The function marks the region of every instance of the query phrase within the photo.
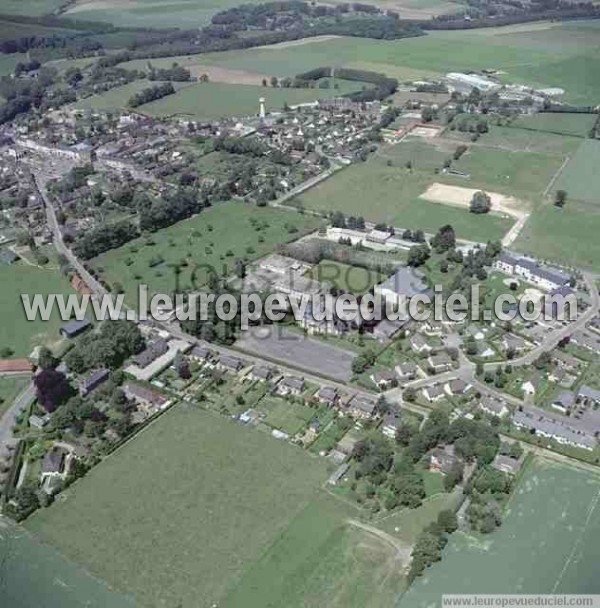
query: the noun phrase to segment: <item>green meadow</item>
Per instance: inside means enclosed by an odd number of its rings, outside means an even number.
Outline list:
[[[119,248],[107,252],[92,260],[92,264],[113,287],[118,283],[123,287],[128,301],[135,302],[138,284],[147,284],[151,293],[171,293],[175,290],[199,289],[205,286],[211,269],[221,276],[226,276],[233,272],[236,259],[255,259],[272,251],[278,245],[295,239],[320,227],[321,221],[314,216],[297,214],[271,208],[262,208],[238,202],[218,204],[191,218],[147,236],[141,237]],[[180,270],[177,286],[175,270],[176,265]]]
[[[66,277],[62,275],[52,261],[45,267],[34,267],[21,260],[10,266],[0,265],[0,284],[2,288],[0,295],[0,311],[4,320],[0,325],[0,345],[10,348],[14,353],[14,357],[23,357],[29,355],[35,346],[41,344],[51,345],[60,339],[59,332],[61,321],[56,308],[47,322],[41,320],[27,321],[21,299],[21,294],[27,294],[31,299],[36,293],[45,296],[52,294],[70,294],[72,290]]]
[[[597,548],[600,537],[600,519],[598,513],[600,494],[600,477],[596,473],[536,458],[527,470],[506,510],[502,526],[490,535],[474,535],[458,532],[454,534],[444,552],[442,561],[432,566],[420,579],[416,580],[399,602],[398,608],[426,608],[438,603],[442,594],[484,593],[488,594],[517,593],[527,594],[544,593],[589,594],[600,593],[600,583],[597,576]]]

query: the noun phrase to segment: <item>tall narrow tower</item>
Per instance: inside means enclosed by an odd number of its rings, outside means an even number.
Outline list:
[[[262,98],[259,98],[259,115],[260,119],[264,119],[266,115],[265,105],[265,101],[266,101],[264,97],[260,97]]]

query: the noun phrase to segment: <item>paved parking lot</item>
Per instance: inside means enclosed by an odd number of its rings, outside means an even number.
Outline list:
[[[303,369],[310,373],[326,376],[338,381],[347,381],[352,377],[351,365],[356,353],[333,346],[314,338],[307,337],[278,326],[249,328],[237,342],[236,346],[246,351],[284,364]]]

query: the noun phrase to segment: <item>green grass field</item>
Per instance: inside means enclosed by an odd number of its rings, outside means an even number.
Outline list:
[[[15,358],[29,355],[34,346],[41,344],[46,344],[50,345],[60,339],[58,331],[61,324],[58,312],[56,308],[49,321],[45,322],[41,320],[27,321],[21,300],[21,294],[27,294],[32,298],[36,293],[45,296],[52,294],[67,294],[72,293],[68,280],[59,272],[52,259],[47,267],[41,268],[31,266],[22,261],[16,263],[11,266],[0,265],[0,282],[2,289],[0,296],[0,312],[5,320],[0,326],[0,345],[13,349]]]
[[[334,504],[332,498],[322,495],[307,506],[255,565],[250,568],[221,604],[225,608],[322,608],[387,608],[392,606],[405,584],[401,571],[403,564],[395,547],[371,533],[346,525],[340,515],[340,505]]]
[[[560,174],[556,183],[556,189],[563,189],[567,191],[569,198],[590,203],[597,207],[600,202],[600,172],[598,168],[600,164],[600,141],[594,140],[584,140],[577,151]]]
[[[538,113],[540,114],[518,116],[513,123],[513,126],[566,135],[570,135],[582,137],[587,137],[597,118],[597,114],[559,113]]]
[[[341,211],[348,215],[361,215],[370,221],[390,223],[397,227],[426,230],[433,233],[444,224],[451,224],[459,237],[470,240],[483,241],[500,239],[513,224],[510,220],[497,216],[481,217],[458,208],[429,202],[418,198],[433,181],[441,181],[433,171],[409,171],[403,167],[388,166],[376,158],[361,164],[350,166],[302,195],[300,200],[305,208],[323,211]]]
[[[30,377],[16,376],[4,376],[0,378],[0,416],[10,407],[16,398],[26,387],[30,381]]]
[[[77,108],[101,111],[122,109],[127,108],[128,102],[131,97],[138,92],[153,85],[147,80],[137,80],[127,84],[113,88],[106,92],[88,97],[75,102],[72,106]],[[175,88],[182,88],[191,85],[188,83],[173,83]],[[80,59],[76,65],[71,59],[67,66],[79,65],[81,68],[83,63]],[[60,61],[57,67],[61,66]],[[84,60],[89,63],[89,59]]]
[[[503,77],[507,82],[526,83],[541,87],[560,87],[566,90],[564,100],[575,103],[597,104],[600,99],[600,59],[598,54],[600,43],[597,26],[592,21],[579,22],[522,24],[517,26],[454,32],[431,32],[422,37],[391,41],[339,38],[309,42],[303,45],[281,45],[266,49],[251,49],[206,55],[206,63],[227,67],[282,76],[291,75],[322,65],[324,57],[340,66],[366,62],[376,71],[377,65],[439,73],[494,68],[507,72]]]
[[[65,2],[62,0],[29,0],[26,2],[19,0],[3,0],[2,5],[2,13],[7,14],[30,16],[39,16],[51,13],[60,7]]]
[[[195,84],[185,87],[175,94],[144,105],[139,109],[144,113],[154,116],[183,115],[200,120],[216,119],[229,116],[248,116],[258,114],[258,101],[260,97],[265,97],[267,111],[280,111],[286,103],[291,106],[296,104],[314,101],[321,98],[327,98],[340,93],[335,89],[303,89],[267,88],[260,86],[244,85],[215,82]]]
[[[221,417],[184,406],[177,406],[113,456],[97,467],[84,479],[66,492],[55,505],[34,515],[26,526],[67,556],[117,588],[132,593],[141,606],[209,607],[220,601],[223,596],[284,532],[290,523],[315,496],[316,488],[326,477],[325,465],[299,449]]]
[[[569,135],[563,135],[541,131],[534,131],[517,127],[520,123],[516,122],[506,127],[491,125],[488,132],[480,137],[478,143],[487,147],[503,149],[509,152],[530,152],[556,156],[565,159],[567,155],[574,153],[582,142],[580,137]]]
[[[501,193],[531,202],[535,202],[541,198],[549,182],[562,165],[564,158],[560,156],[528,152],[509,152],[505,150],[499,149],[474,146],[457,161],[453,162],[453,167],[463,172],[470,174],[470,179],[441,175],[439,181],[469,188],[480,188]]]
[[[3,517],[0,522],[0,563],[2,563],[2,579],[0,585],[0,605],[12,608],[29,608],[33,606],[44,606],[44,608],[80,608],[84,606],[91,608],[99,608],[107,606],[114,608],[134,608],[135,604],[132,598],[113,591],[103,582],[91,576],[82,569],[66,559],[54,549],[45,544],[41,543],[21,527],[14,524],[10,519]]]
[[[600,208],[571,201],[561,210],[550,204],[543,205],[537,208],[526,224],[515,243],[515,248],[520,251],[530,253],[542,259],[561,261],[593,270],[597,270],[600,259],[600,242],[598,236],[600,229]]]
[[[358,295],[366,293],[376,284],[380,282],[387,277],[381,273],[363,268],[328,260],[323,260],[311,269],[308,274],[312,278],[321,282],[327,282],[343,292]]]
[[[110,284],[118,282],[123,286],[128,300],[135,303],[138,283],[146,283],[152,293],[171,293],[176,287],[174,265],[180,265],[179,290],[200,288],[205,286],[211,267],[222,277],[232,272],[237,258],[255,259],[273,250],[276,245],[298,238],[303,234],[319,228],[320,220],[312,216],[296,214],[271,208],[260,208],[246,203],[220,203],[196,216],[159,231],[148,237],[141,237],[119,248],[102,254],[92,261],[93,266],[98,269]],[[293,226],[297,232],[291,232]]]
[[[453,535],[440,563],[436,564],[420,579],[416,581],[399,603],[399,608],[423,608],[437,604],[442,593],[600,593],[600,585],[595,564],[600,533],[600,519],[598,515],[600,492],[600,478],[597,474],[537,459],[526,472],[508,507],[502,527],[489,536],[469,535],[459,532]]]

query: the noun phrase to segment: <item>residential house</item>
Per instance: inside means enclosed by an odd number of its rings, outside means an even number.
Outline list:
[[[596,407],[600,406],[600,391],[592,388],[586,385],[582,385],[578,390],[577,393],[577,403],[581,405],[588,406]]]
[[[244,367],[244,362],[240,359],[236,357],[228,355],[221,355],[217,363],[217,368],[221,370],[226,371],[237,373]]]
[[[332,406],[336,405],[338,400],[339,396],[336,389],[331,387],[326,386],[322,386],[316,394],[316,398],[322,403]]]
[[[189,357],[194,361],[200,363],[204,363],[209,361],[212,357],[212,353],[207,347],[201,346],[196,346],[189,352]]]
[[[527,349],[528,345],[527,341],[521,337],[514,334],[507,333],[502,337],[501,344],[502,348],[505,353],[511,352],[515,354],[518,354],[523,352]]]
[[[515,275],[523,278],[527,281],[547,291],[551,291],[557,289],[570,283],[571,277],[560,271],[552,268],[541,266],[534,260],[526,258],[517,258],[504,252],[493,264],[494,268],[509,275]]]
[[[373,417],[376,412],[377,404],[375,400],[361,395],[355,395],[348,403],[347,408],[351,416],[358,419],[368,419]]]
[[[409,342],[411,347],[413,351],[419,354],[424,353],[430,354],[434,350],[432,346],[428,343],[425,337],[422,334],[416,333],[410,337]]]
[[[405,382],[413,380],[417,377],[419,369],[415,363],[407,362],[397,365],[394,370],[398,378],[401,382]]]
[[[167,353],[169,350],[168,341],[161,339],[152,343],[143,351],[133,357],[134,363],[140,368],[146,368],[159,357]]]
[[[429,457],[430,462],[429,467],[429,471],[446,474],[454,470],[457,465],[461,463],[461,460],[454,454],[454,445],[447,445],[442,448],[436,448],[431,451]]]
[[[459,378],[451,380],[444,385],[444,390],[448,396],[461,396],[466,394],[472,389],[472,385]]]
[[[34,414],[30,416],[28,421],[31,428],[39,429],[43,429],[47,425],[51,418],[50,414],[46,414],[43,416],[39,416]]]
[[[521,467],[521,461],[505,455],[498,454],[493,461],[491,465],[493,468],[501,472],[511,475],[516,475],[519,471]]]
[[[422,389],[422,393],[425,399],[430,402],[436,402],[446,397],[446,393],[442,384],[434,384],[426,387]]]
[[[512,420],[514,425],[521,429],[529,431],[539,436],[550,438],[561,444],[573,446],[592,451],[596,446],[596,429],[588,428],[585,423],[571,417],[560,416],[535,407],[524,407],[514,412]]]
[[[62,447],[54,446],[47,451],[43,459],[41,467],[41,481],[45,490],[51,490],[54,480],[65,478],[68,468],[68,460],[69,452]]]
[[[331,485],[337,485],[345,475],[349,469],[349,463],[342,463],[330,476],[327,482]]]
[[[79,394],[84,397],[88,395],[108,379],[110,375],[110,370],[104,368],[100,368],[92,371],[87,377],[82,380],[79,386]]]
[[[134,401],[149,415],[167,407],[170,402],[167,396],[149,387],[131,382],[125,382],[122,388],[123,392],[127,398]]]
[[[521,385],[521,389],[524,395],[524,398],[533,398],[539,390],[542,383],[542,379],[539,373],[535,371],[529,379],[524,381]]]
[[[273,377],[274,373],[273,369],[266,366],[255,365],[252,369],[249,375],[250,379],[261,382],[266,382],[270,381]]]
[[[81,320],[76,320],[70,321],[62,325],[59,332],[63,337],[71,339],[82,333],[91,327],[91,322],[85,318]]]
[[[479,407],[485,412],[493,416],[502,417],[509,413],[509,409],[507,406],[505,401],[501,399],[489,396],[483,396],[479,403]]]
[[[373,329],[373,336],[382,342],[386,342],[392,339],[394,335],[407,325],[407,321],[398,320],[394,321],[386,319],[382,319]]]
[[[436,355],[432,355],[428,357],[427,362],[430,369],[437,373],[443,372],[447,371],[452,368],[452,360],[447,353],[443,352]]]
[[[395,376],[392,372],[384,371],[379,371],[370,375],[371,381],[381,390],[387,390],[391,388],[396,385],[397,381]]]
[[[563,392],[554,399],[551,404],[553,408],[559,410],[562,414],[567,414],[570,410],[576,403],[576,398],[573,392],[567,391],[569,392]]]
[[[292,376],[285,376],[278,384],[276,390],[277,394],[284,396],[290,395],[297,396],[301,394],[304,390],[305,386],[305,382],[303,378],[296,377]]]

